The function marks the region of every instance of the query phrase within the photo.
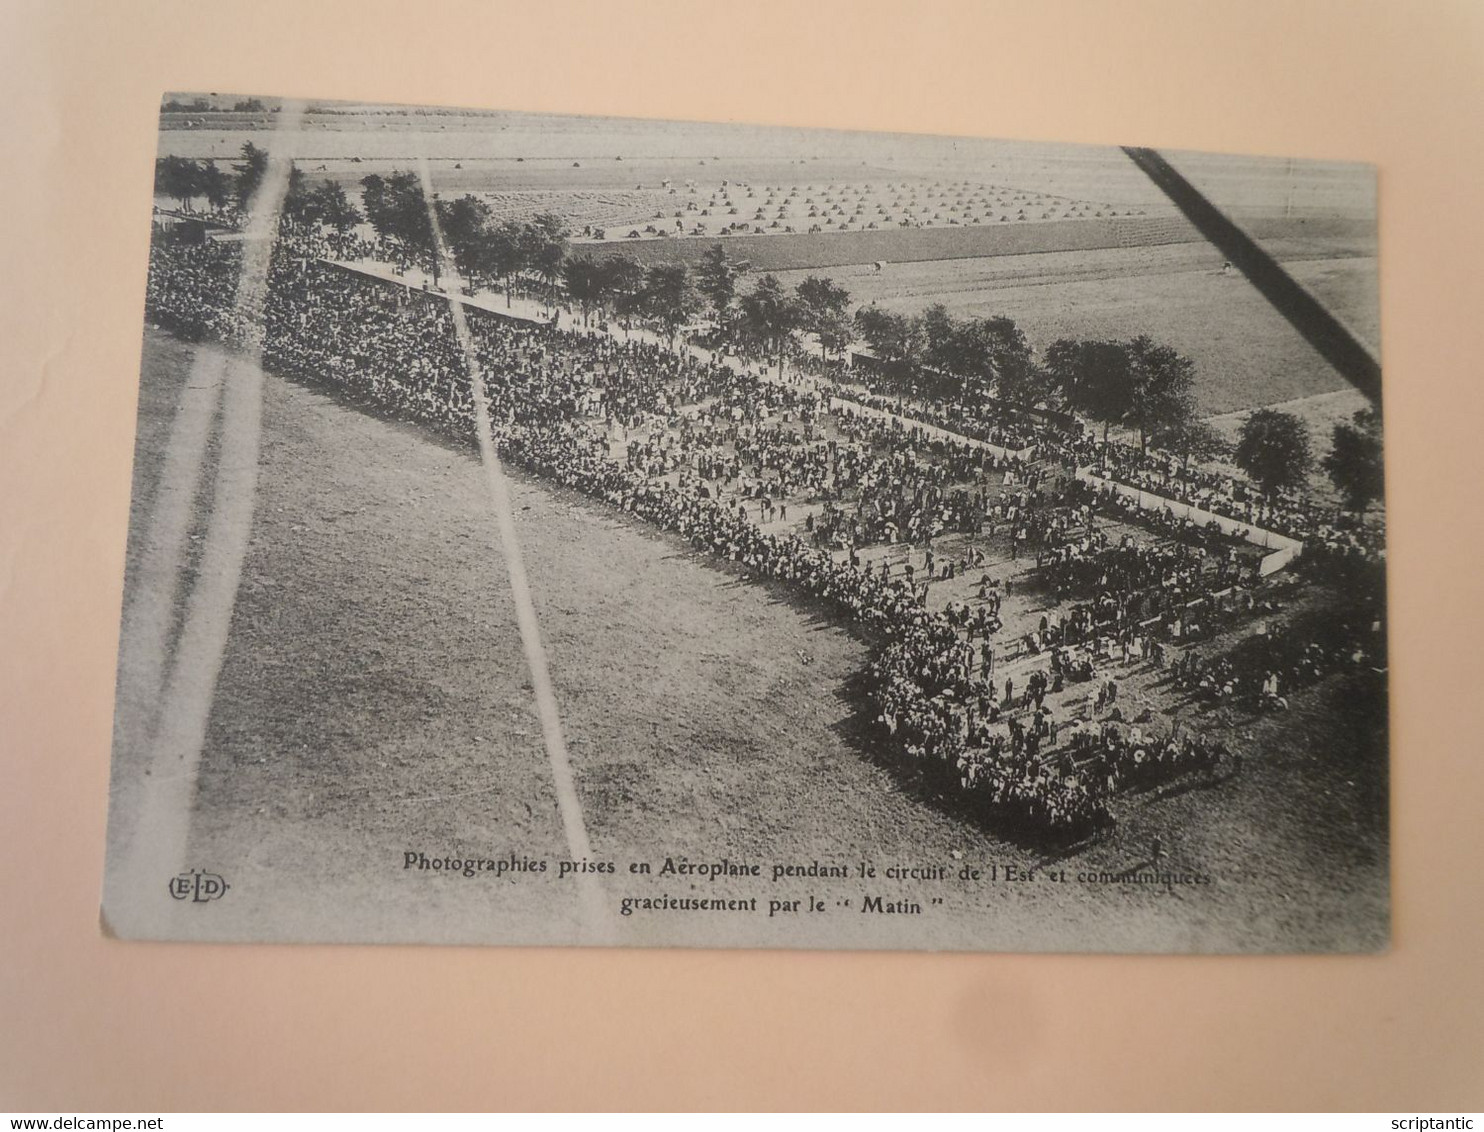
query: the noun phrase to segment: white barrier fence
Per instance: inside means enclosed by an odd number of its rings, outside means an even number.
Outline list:
[[[1259,563],[1259,576],[1267,576],[1285,567],[1303,551],[1303,541],[1264,529],[1178,501],[1174,500],[1097,475],[1089,468],[1078,468],[1076,478],[1099,489],[1110,488],[1121,496],[1135,501],[1141,509],[1152,511],[1168,510],[1178,517],[1187,518],[1203,526],[1215,523],[1224,533],[1269,551]]]
[[[1003,459],[1008,458],[1024,462],[1030,459],[1034,451],[1032,447],[1021,449],[1011,449],[948,430],[916,419],[864,404],[845,397],[833,396],[829,398],[830,411],[846,411],[891,420],[910,432],[915,431],[930,439],[936,439],[986,450]]]

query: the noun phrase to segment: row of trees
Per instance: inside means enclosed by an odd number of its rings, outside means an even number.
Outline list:
[[[1228,457],[1267,493],[1303,487],[1315,464],[1309,430],[1300,418],[1276,409],[1258,409],[1244,423],[1234,445],[1198,415],[1194,393],[1195,365],[1188,357],[1143,335],[1124,341],[1062,339],[1050,344],[1039,363],[1020,329],[1007,317],[956,319],[940,304],[913,316],[866,307],[855,313],[855,327],[887,370],[935,396],[967,403],[992,396],[1019,405],[1061,408],[1101,424],[1105,443],[1113,425],[1135,429],[1143,451],[1151,445],[1180,456],[1186,464]],[[1382,497],[1384,483],[1380,414],[1369,408],[1333,428],[1331,451],[1319,462],[1350,510],[1362,511]]]
[[[1047,392],[1060,396],[1068,407],[1104,425],[1121,424],[1137,429],[1142,447],[1153,444],[1184,459],[1202,461],[1228,457],[1267,493],[1304,487],[1315,464],[1309,428],[1300,417],[1272,408],[1257,409],[1243,422],[1234,445],[1195,413],[1193,362],[1173,350],[1140,336],[1126,342],[1060,340],[1047,349],[1043,371]],[[1333,426],[1331,451],[1319,462],[1350,510],[1361,512],[1382,497],[1384,483],[1380,413],[1372,408],[1357,412],[1350,422]]]
[[[1141,335],[1127,340],[1063,339],[1050,344],[1039,362],[1022,330],[1007,317],[957,318],[939,303],[914,316],[866,306],[851,314],[849,292],[829,278],[810,275],[791,290],[770,273],[743,287],[751,267],[714,244],[694,270],[681,261],[646,266],[630,255],[568,255],[566,225],[550,213],[526,222],[492,223],[489,206],[476,197],[438,203],[439,221],[462,273],[503,281],[508,296],[513,278],[531,274],[554,291],[559,280],[586,322],[605,311],[628,325],[638,317],[665,329],[672,345],[681,330],[706,314],[722,342],[756,350],[783,366],[801,331],[816,335],[823,357],[843,351],[858,337],[866,341],[887,372],[941,397],[967,404],[993,396],[1013,404],[1064,409],[1101,424],[1105,442],[1112,426],[1132,428],[1145,452],[1151,444],[1190,463],[1229,457],[1266,492],[1302,487],[1314,465],[1308,428],[1297,416],[1265,408],[1249,416],[1234,445],[1196,413],[1194,362],[1172,348]],[[1335,428],[1332,449],[1321,464],[1351,509],[1362,510],[1382,495],[1380,415],[1369,411]],[[432,247],[425,206],[416,177],[409,173],[364,180],[367,215],[379,232],[412,247]]]
[[[1207,458],[1219,442],[1213,431],[1197,421],[1194,394],[1195,366],[1190,359],[1144,335],[1126,341],[1062,339],[1052,344],[1039,362],[1022,330],[1007,317],[956,318],[941,304],[935,304],[916,316],[866,307],[855,313],[855,327],[887,371],[941,398],[968,403],[992,397],[1023,407],[1043,406],[1075,412],[1103,425],[1105,438],[1114,425],[1135,428],[1143,448],[1153,443],[1191,458]]]
[[[649,319],[665,329],[672,345],[681,329],[709,316],[719,344],[743,348],[777,361],[781,373],[801,331],[816,334],[823,358],[846,349],[853,337],[849,311],[850,293],[829,278],[811,275],[789,290],[774,274],[764,274],[745,290],[741,283],[750,270],[746,262],[733,260],[717,244],[694,270],[684,261],[645,265],[625,253],[596,258],[584,255],[569,257],[562,267],[567,293],[583,312],[585,321],[594,310],[609,310],[627,324],[634,316]]]
[[[213,209],[221,210],[237,198],[236,181],[212,161],[196,161],[175,155],[157,159],[155,175],[155,192],[179,201],[182,211],[193,211],[192,205],[197,198],[204,198]]]
[[[496,224],[488,202],[467,194],[452,201],[434,200],[439,225],[460,273],[473,282],[489,281],[503,286],[510,297],[515,280],[525,274],[539,279],[553,299],[567,258],[569,230],[564,219],[552,213],[541,213],[528,222],[508,221]],[[431,260],[436,278],[437,262],[427,203],[417,173],[398,170],[387,175],[371,174],[361,181],[365,217],[380,238],[398,245],[409,260]]]
[[[208,113],[221,109],[206,98],[198,97],[187,103],[174,99],[163,102],[161,110],[167,113]],[[231,108],[232,112],[244,113],[265,113],[269,110],[259,98],[250,98],[236,101]]]
[[[1309,428],[1299,417],[1274,409],[1258,409],[1250,415],[1241,428],[1232,458],[1251,478],[1268,491],[1303,487],[1314,464]],[[1343,499],[1346,509],[1362,513],[1384,495],[1384,469],[1381,413],[1370,406],[1355,413],[1350,421],[1333,425],[1330,450],[1319,463]]]
[[[636,318],[654,323],[666,333],[672,346],[682,330],[708,314],[721,342],[755,349],[783,365],[801,330],[816,334],[825,357],[848,346],[854,336],[847,291],[826,277],[810,276],[793,289],[785,288],[775,275],[764,275],[745,291],[742,285],[751,265],[729,257],[722,245],[714,245],[695,268],[681,261],[646,265],[630,254],[571,254],[568,225],[556,214],[542,213],[527,221],[496,221],[487,202],[469,194],[453,200],[435,202],[439,225],[459,272],[473,283],[489,282],[504,289],[509,303],[516,283],[523,278],[541,284],[555,303],[559,284],[587,324],[594,315],[609,315],[630,327]],[[381,237],[398,243],[409,257],[432,256],[432,234],[420,182],[412,172],[364,177],[362,184],[366,218]]]
[[[958,319],[941,304],[934,304],[918,315],[906,315],[869,306],[856,311],[853,325],[888,373],[924,385],[932,395],[958,400],[994,396],[1010,402],[1033,405],[1045,400],[1043,383],[1025,335],[1011,319],[1000,317]]]
[[[1142,335],[1126,341],[1061,339],[1048,347],[1041,375],[1044,393],[1050,398],[1058,398],[1066,407],[1104,425],[1104,438],[1111,424],[1136,429],[1143,450],[1153,443],[1186,459],[1203,460],[1218,454],[1222,443],[1215,431],[1198,420],[1194,395],[1195,369],[1193,361],[1173,349]]]
[[[229,173],[213,160],[194,160],[178,156],[166,156],[156,161],[155,191],[178,201],[183,212],[193,211],[193,202],[203,198],[211,209],[219,212],[231,206],[244,210],[264,178],[268,165],[268,152],[247,141]],[[300,168],[291,168],[284,210],[290,219],[306,223],[321,223],[343,233],[363,220],[360,210],[350,200],[343,187],[335,181],[327,181],[311,190]]]
[[[364,219],[361,212],[350,200],[343,187],[337,182],[327,181],[310,190],[302,173],[296,166],[290,172],[289,183],[284,205],[284,213],[289,219],[308,224],[321,224],[343,234],[351,230]]]

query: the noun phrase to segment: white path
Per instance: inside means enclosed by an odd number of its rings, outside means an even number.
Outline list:
[[[193,864],[186,859],[200,760],[252,525],[260,450],[263,377],[256,348],[242,355],[224,353],[217,466],[204,547],[155,712],[153,727],[119,731],[119,742],[142,744],[138,749],[116,752],[126,764],[145,768],[127,798],[133,833],[119,842],[105,879],[104,911],[108,927],[128,937],[158,934],[175,908],[166,884]],[[237,322],[242,325],[261,325],[271,255],[287,188],[302,104],[286,103],[268,140],[268,165],[252,203],[235,299]],[[204,436],[194,435],[208,410],[198,407],[178,419],[180,459],[167,469],[178,481],[160,486],[149,528],[167,543],[184,527],[180,500],[194,498],[205,451]],[[136,609],[156,615],[168,612],[181,582],[182,558],[161,545],[160,571],[147,578],[155,594],[138,598]],[[164,632],[159,624],[144,625],[126,620],[125,630],[145,633],[139,642],[120,645],[123,656],[142,660],[141,682],[158,685]]]
[[[466,363],[475,409],[477,440],[498,531],[499,550],[505,562],[516,614],[517,625],[531,680],[570,860],[587,864],[593,853],[577,792],[546,651],[516,529],[507,481],[495,447],[486,386],[462,303],[450,303],[455,332]],[[586,937],[583,942],[594,944],[613,943],[614,929],[600,881],[594,872],[577,873]],[[443,269],[457,291],[459,282],[439,226],[428,160],[422,158],[418,166],[431,227]]]

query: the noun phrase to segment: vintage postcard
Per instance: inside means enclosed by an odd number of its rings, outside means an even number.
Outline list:
[[[1113,952],[1355,952],[1389,942],[1388,697],[1375,169],[1285,158],[178,93],[164,96],[160,118],[118,676],[103,929],[128,939]]]

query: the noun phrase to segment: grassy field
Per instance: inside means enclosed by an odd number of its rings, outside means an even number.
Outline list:
[[[623,248],[647,258],[697,258],[731,222],[792,225],[796,234],[732,236],[734,253],[795,283],[807,269],[829,274],[847,287],[855,300],[913,312],[939,300],[959,314],[1004,314],[1015,318],[1038,348],[1060,337],[1153,335],[1197,362],[1201,410],[1214,416],[1334,393],[1342,381],[1240,277],[1220,275],[1221,256],[1206,243],[1153,230],[1178,221],[1169,202],[1117,148],[697,123],[549,116],[520,113],[328,104],[309,108],[296,149],[299,165],[312,181],[333,179],[354,188],[366,174],[406,169],[425,156],[441,193],[479,192],[502,218],[557,211],[579,232],[589,223],[608,229],[602,249]],[[1374,172],[1358,165],[1174,152],[1165,155],[1194,183],[1256,233],[1289,270],[1366,342],[1379,346]],[[165,114],[158,152],[231,163],[248,140],[262,145],[275,114]],[[675,233],[676,211],[686,233],[705,223],[705,238],[613,242],[648,225]],[[1134,238],[1109,226],[1153,225],[1143,247],[1109,247]],[[906,215],[931,227],[900,228]],[[869,265],[889,261],[879,276]]]
[[[749,583],[678,542],[584,498],[518,477],[513,486],[518,522],[594,853],[608,861],[690,859],[922,865],[1123,870],[1146,860],[1151,837],[1164,839],[1167,865],[1210,874],[1214,883],[1198,890],[1037,880],[1032,883],[695,882],[605,877],[605,898],[657,894],[852,899],[805,925],[756,915],[716,924],[657,914],[614,917],[622,943],[657,943],[1115,950],[1288,950],[1377,946],[1385,940],[1384,771],[1376,697],[1332,682],[1300,697],[1289,716],[1257,722],[1213,716],[1205,722],[1249,754],[1249,773],[1166,796],[1123,799],[1115,834],[1058,863],[992,839],[875,761],[858,705],[865,646],[786,588]],[[235,889],[198,927],[204,937],[556,942],[569,938],[578,907],[572,881],[543,876],[495,881],[404,872],[403,853],[564,858],[566,850],[479,468],[471,454],[269,376],[255,521],[208,733],[192,819],[190,859],[229,877]],[[156,494],[160,449],[193,349],[153,331],[146,336],[134,505],[137,528]],[[858,901],[868,892],[922,901],[922,916],[862,916]]]
[[[1206,244],[1176,244],[1167,246],[892,264],[879,274],[864,264],[828,272],[859,302],[912,313],[939,301],[957,315],[1005,315],[1014,319],[1039,351],[1060,337],[1130,337],[1141,332],[1170,345],[1196,361],[1198,407],[1209,416],[1341,390],[1346,383],[1239,274],[1222,274],[1222,255]],[[1343,255],[1316,256],[1314,241],[1281,241],[1272,249],[1294,275],[1369,342],[1380,340],[1375,260],[1352,246],[1342,246]],[[797,283],[807,272],[782,273],[784,282]]]

